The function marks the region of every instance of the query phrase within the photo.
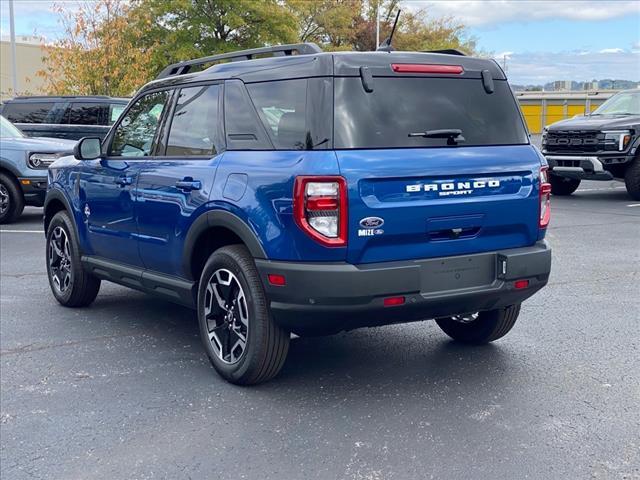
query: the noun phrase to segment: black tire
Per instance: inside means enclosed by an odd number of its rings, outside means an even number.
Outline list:
[[[201,275],[198,292],[198,317],[201,337],[208,356],[213,366],[222,377],[233,384],[247,385],[265,382],[276,376],[283,366],[288,352],[290,333],[277,325],[270,314],[262,283],[250,252],[242,245],[231,245],[220,248],[211,255],[206,263]],[[246,341],[242,347],[242,336]]]
[[[632,163],[627,167],[625,174],[625,183],[626,189],[629,195],[635,200],[640,200],[640,157],[636,157]]]
[[[6,224],[14,222],[22,213],[24,209],[24,197],[20,188],[16,180],[5,173],[0,172],[0,224]]]
[[[453,339],[462,343],[477,344],[483,344],[491,342],[500,338],[507,334],[514,325],[518,317],[520,310],[520,304],[516,304],[502,309],[498,309],[490,311],[480,312],[472,316],[463,316],[442,318],[436,319],[438,326],[449,336]]]
[[[95,299],[100,289],[100,280],[82,268],[80,249],[74,231],[72,221],[66,211],[60,211],[54,216],[49,224],[46,237],[46,249],[45,254],[48,278],[52,293],[59,303],[68,307],[82,307],[90,305]],[[66,238],[68,248],[64,247],[64,238]],[[64,256],[59,255],[57,251],[62,251]],[[63,262],[67,267],[62,267]]]
[[[580,184],[581,180],[562,177],[550,174],[551,191],[553,195],[564,196],[570,195],[576,191]]]

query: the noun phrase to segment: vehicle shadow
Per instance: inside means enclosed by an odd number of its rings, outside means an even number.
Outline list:
[[[453,382],[480,391],[487,387],[491,392],[513,365],[508,348],[498,344],[482,346],[467,346],[452,341],[431,321],[356,330],[325,337],[292,338],[286,363],[278,376],[270,382],[248,389],[277,400],[283,395],[290,395],[292,391],[303,392],[322,384],[324,394],[351,395],[359,391],[383,390],[401,388],[407,393],[424,391]],[[203,370],[196,366],[190,377],[202,389],[202,382],[209,382],[215,390],[225,383],[209,365],[200,342],[196,314],[189,309],[135,292],[124,298],[117,294],[100,295],[90,309],[92,317],[102,318],[113,325],[114,333],[123,329],[151,336],[166,348],[172,349],[179,345],[183,354],[202,361]]]

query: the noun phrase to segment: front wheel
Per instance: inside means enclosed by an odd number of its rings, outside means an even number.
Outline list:
[[[581,180],[562,177],[550,174],[550,181],[553,195],[564,196],[570,195],[576,191],[580,184]]]
[[[0,173],[0,224],[6,224],[14,222],[22,213],[24,208],[24,198],[22,192],[16,182],[10,177],[3,173]]]
[[[516,304],[505,308],[471,314],[436,319],[438,326],[449,336],[455,340],[463,343],[478,344],[483,344],[491,342],[500,338],[507,334],[514,325],[518,317],[520,310],[520,304]]]
[[[640,200],[640,157],[638,157],[630,164],[625,173],[625,184],[628,194],[635,200]]]
[[[100,280],[82,268],[80,250],[79,245],[74,234],[73,225],[68,213],[61,210],[52,219],[47,230],[46,243],[46,262],[48,277],[52,293],[59,303],[68,307],[80,307],[87,306],[95,300],[100,288]]]
[[[228,381],[235,384],[248,385],[264,382],[276,376],[284,364],[289,346],[290,334],[275,323],[269,311],[261,280],[249,251],[243,245],[232,245],[220,248],[210,256],[201,275],[198,294],[198,315],[201,338],[210,361],[219,374]]]

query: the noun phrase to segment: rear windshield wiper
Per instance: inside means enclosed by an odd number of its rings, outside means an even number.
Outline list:
[[[417,132],[409,133],[408,137],[438,138],[447,138],[447,145],[454,145],[465,141],[465,139],[462,135],[462,130],[458,129],[441,129],[437,130],[430,130],[423,132]]]

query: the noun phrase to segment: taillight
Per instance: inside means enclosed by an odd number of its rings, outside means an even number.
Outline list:
[[[294,218],[299,227],[314,239],[325,246],[334,247],[346,246],[347,242],[347,192],[345,178],[337,176],[300,176],[295,178],[294,193]]]
[[[549,174],[547,166],[543,166],[540,170],[539,208],[539,228],[546,228],[550,222],[551,210],[551,185],[549,182]]]

